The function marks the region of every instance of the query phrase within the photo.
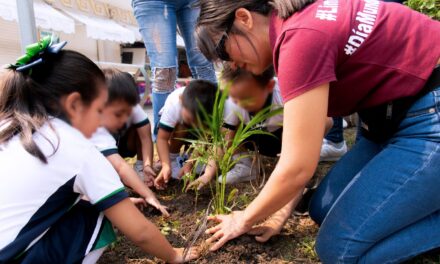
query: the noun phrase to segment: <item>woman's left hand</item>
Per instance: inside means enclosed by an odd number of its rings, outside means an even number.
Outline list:
[[[206,231],[207,234],[214,234],[205,241],[209,244],[216,242],[210,249],[211,251],[215,251],[222,247],[226,242],[239,236],[249,231],[252,225],[246,225],[243,211],[234,211],[228,215],[220,215],[209,217],[208,220],[212,220],[218,222],[219,224],[211,228]]]

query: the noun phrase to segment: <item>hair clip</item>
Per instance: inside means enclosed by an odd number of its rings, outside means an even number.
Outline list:
[[[13,69],[17,71],[23,72],[30,69],[39,64],[43,63],[43,59],[41,56],[47,52],[52,54],[56,54],[68,43],[65,41],[58,43],[54,43],[55,39],[53,35],[51,36],[47,36],[43,38],[38,42],[26,46],[26,53],[22,56],[18,58],[15,64],[9,65],[8,69]]]

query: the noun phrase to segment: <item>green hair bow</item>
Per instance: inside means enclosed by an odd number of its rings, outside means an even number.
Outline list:
[[[43,38],[38,42],[26,46],[26,53],[22,56],[18,58],[15,64],[12,64],[7,68],[14,69],[17,71],[23,72],[30,69],[36,65],[43,63],[43,56],[46,52],[56,54],[68,43],[65,41],[60,43],[54,44],[53,36],[47,36]]]

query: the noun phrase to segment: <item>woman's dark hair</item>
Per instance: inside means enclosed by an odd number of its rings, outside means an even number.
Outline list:
[[[217,85],[209,81],[203,80],[192,80],[185,89],[182,95],[182,104],[191,114],[195,118],[203,118],[203,111],[207,114],[211,114],[213,109],[217,91]]]
[[[108,96],[107,105],[115,101],[122,100],[130,105],[134,106],[140,102],[140,98],[138,92],[137,86],[133,77],[129,73],[120,71],[120,70],[112,68],[102,69],[105,76],[106,82],[108,89]]]
[[[246,79],[247,78],[254,78],[257,83],[262,87],[265,87],[274,77],[274,68],[271,66],[267,69],[261,74],[260,75],[256,75],[250,72],[243,69],[239,68],[234,69],[229,66],[229,64],[224,64],[224,66],[223,70],[221,74],[221,79],[226,82],[234,82]]]
[[[11,69],[7,71],[0,81],[0,145],[11,139],[15,135],[19,135],[22,144],[27,152],[43,161],[41,162],[47,163],[47,159],[33,140],[32,135],[37,130],[47,121],[48,116],[61,117],[65,117],[66,115],[60,104],[60,99],[74,92],[78,92],[84,104],[89,105],[99,94],[100,87],[104,87],[105,81],[102,71],[89,59],[78,52],[66,50],[62,50],[56,54],[47,53],[41,56],[44,62],[37,65],[33,66],[31,70],[25,73]]]
[[[210,60],[214,60],[218,59],[218,55],[216,49],[221,35],[227,33],[231,33],[243,35],[241,31],[234,27],[233,23],[235,19],[235,11],[240,8],[244,8],[252,12],[255,12],[265,16],[268,16],[272,10],[277,10],[279,18],[286,19],[296,12],[301,10],[309,4],[314,2],[317,0],[242,0],[244,1],[228,0],[221,1],[215,0],[199,0],[196,6],[200,8],[200,13],[196,29],[196,38],[200,51]]]

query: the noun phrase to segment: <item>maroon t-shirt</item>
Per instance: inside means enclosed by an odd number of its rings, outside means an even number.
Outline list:
[[[328,116],[342,116],[399,98],[414,95],[422,88],[440,58],[440,23],[397,3],[387,3],[375,0],[319,0],[284,21],[272,13],[270,27],[270,38],[273,51],[274,64],[284,102],[324,83],[330,83],[329,107]]]

